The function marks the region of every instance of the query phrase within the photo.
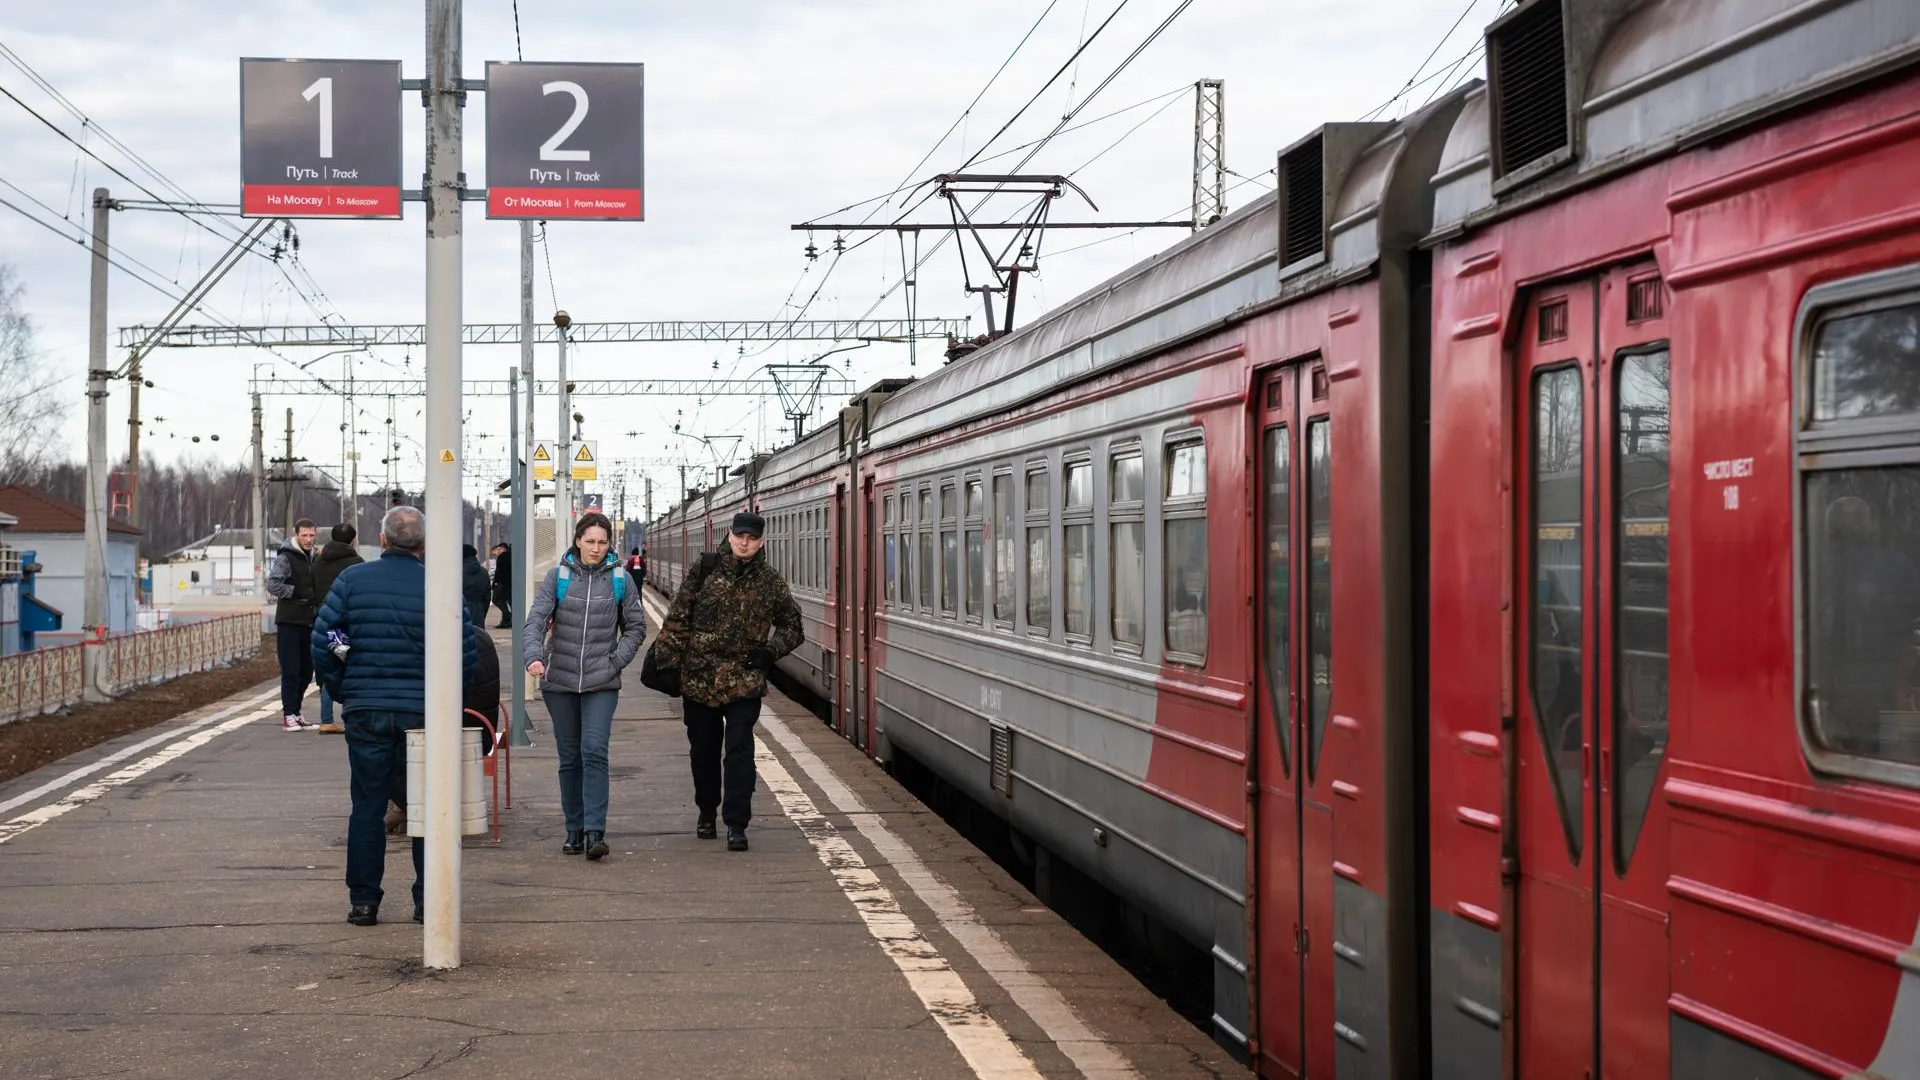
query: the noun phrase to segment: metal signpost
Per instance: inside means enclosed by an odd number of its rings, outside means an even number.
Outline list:
[[[572,219],[639,220],[643,219],[643,64],[488,63],[487,150],[488,217],[496,219]]]
[[[636,64],[488,64],[489,82],[461,77],[462,0],[426,0],[426,79],[402,81],[399,61],[259,59],[241,60],[242,204],[244,216],[399,218],[403,198],[427,203],[424,338],[426,355],[426,608],[430,633],[425,646],[426,715],[424,964],[437,969],[460,966],[461,894],[460,800],[461,598],[460,584],[462,336],[462,200],[480,196],[462,187],[462,115],[469,92],[488,91],[489,218],[641,220],[643,68]],[[420,89],[426,110],[426,175],[422,192],[404,194],[400,187],[402,90]],[[559,447],[539,443],[531,454],[534,477],[545,480],[568,454],[564,411]],[[526,479],[516,496],[517,540],[530,539],[532,482]],[[523,355],[521,377],[532,392],[530,307],[522,311]],[[532,544],[516,544],[517,587],[528,591]],[[530,234],[522,225],[523,279],[528,274]],[[561,467],[556,478],[564,487],[569,469]]]
[[[401,61],[257,59],[241,59],[241,127],[242,215],[249,217],[401,217]]]

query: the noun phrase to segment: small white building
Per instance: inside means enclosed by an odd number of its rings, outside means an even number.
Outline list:
[[[183,546],[151,566],[153,606],[166,608],[187,595],[223,595],[251,592],[254,580],[253,535],[251,529],[218,529],[213,533]],[[268,528],[265,532],[265,555],[269,563],[283,538],[283,530]]]
[[[61,611],[64,617],[61,633],[40,635],[36,645],[44,647],[79,641],[84,635],[86,565],[83,508],[25,485],[0,486],[0,512],[18,520],[8,528],[10,545],[18,549],[36,551],[40,570],[34,593],[44,604]],[[107,625],[110,634],[132,633],[136,626],[139,529],[121,519],[109,518],[107,542]]]

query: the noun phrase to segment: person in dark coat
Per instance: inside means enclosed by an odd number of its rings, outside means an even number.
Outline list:
[[[313,588],[317,603],[323,603],[338,575],[349,567],[364,562],[355,545],[357,531],[353,525],[342,523],[332,527],[329,541],[324,545],[315,561],[313,572]],[[317,730],[324,733],[344,733],[344,726],[334,720],[333,699],[323,683],[320,687],[320,724]]]
[[[714,838],[716,809],[725,820],[728,851],[748,851],[747,829],[756,779],[752,729],[759,716],[767,678],[777,660],[796,649],[805,640],[801,615],[785,581],[766,559],[763,517],[744,511],[734,517],[726,547],[709,573],[688,575],[674,599],[654,645],[657,665],[680,671],[684,720],[688,735],[697,811],[696,837]]]
[[[472,544],[465,544],[463,548],[462,570],[463,574],[463,597],[468,622],[477,625],[484,625],[486,611],[489,605],[490,584],[486,568],[479,562],[477,550]]]
[[[502,543],[494,545],[491,553],[494,561],[492,584],[493,604],[501,610],[501,618],[496,628],[508,628],[511,623],[512,591],[513,583],[512,554],[510,545]]]
[[[478,712],[498,731],[500,718],[500,664],[497,649],[485,626],[477,623],[468,629],[476,655],[476,666],[463,685],[463,725],[480,729],[483,756],[491,753],[493,740],[488,727],[470,715],[464,715],[465,711]]]
[[[310,648],[317,676],[343,711],[350,768],[352,808],[347,832],[346,877],[351,906],[347,921],[360,927],[377,925],[385,863],[384,813],[390,797],[404,772],[406,731],[424,727],[426,688],[425,642],[430,633],[459,634],[465,677],[471,678],[479,661],[464,616],[428,624],[425,597],[425,518],[418,509],[403,506],[390,509],[381,521],[381,559],[341,572],[313,624]],[[417,837],[412,844],[416,878],[413,887],[414,921],[422,920],[424,842]]]
[[[317,726],[301,716],[306,687],[314,680],[314,670],[308,662],[306,642],[323,594],[315,593],[313,576],[316,524],[302,517],[273,557],[266,584],[266,592],[276,601],[274,619],[277,635],[284,731],[307,731]]]

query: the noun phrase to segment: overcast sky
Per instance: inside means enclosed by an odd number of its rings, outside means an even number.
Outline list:
[[[791,225],[960,165],[997,131],[1118,5],[1123,9],[1063,79],[987,150],[993,154],[1042,137],[1180,4],[1173,0],[986,0],[956,6],[913,0],[520,1],[520,37],[527,60],[643,62],[646,66],[646,222],[553,224],[538,263],[536,309],[544,320],[558,305],[579,321],[790,318],[815,291],[808,317],[859,317],[901,278],[901,246],[886,235],[845,257],[822,285],[828,258],[809,264]],[[1183,216],[1190,199],[1195,79],[1225,79],[1230,209],[1269,189],[1276,152],[1325,122],[1356,119],[1390,99],[1421,69],[1423,81],[1386,115],[1409,111],[1446,84],[1481,73],[1470,52],[1500,1],[1425,0],[1197,0],[1077,117],[1076,123],[1139,106],[1053,140],[1025,171],[1071,173],[1100,209],[1062,199],[1054,220],[1145,220]],[[94,132],[3,57],[0,85],[156,193],[167,189],[102,139],[105,131],[199,201],[238,203],[238,57],[399,58],[406,78],[423,74],[423,3],[398,0],[84,0],[85,18],[74,4],[8,4],[0,17],[2,43],[100,128]],[[423,207],[409,203],[404,221],[301,221],[300,271],[286,274],[263,258],[247,258],[187,323],[418,323],[423,312]],[[246,457],[249,376],[295,381],[319,350],[163,350],[147,364],[146,445],[161,456]],[[83,247],[0,206],[0,258],[21,270],[40,355],[74,404],[68,429],[48,436],[75,458],[83,452],[88,258]],[[778,400],[650,398],[576,400],[604,460],[709,460],[707,448],[669,433],[744,436],[740,453],[789,441]],[[105,185],[117,198],[147,196],[0,96],[0,196],[76,237],[88,222],[87,191]],[[571,352],[576,378],[750,376],[763,364],[806,362],[830,344],[774,345],[587,345]],[[1020,324],[1187,235],[1180,229],[1049,234],[1039,279],[1022,286]],[[112,216],[115,257],[172,292],[184,291],[221,255],[222,240],[177,214],[126,211]],[[466,204],[464,316],[469,323],[518,321],[518,227]],[[287,406],[294,409],[295,453],[331,470],[342,461],[340,399],[267,396],[269,449],[280,451]],[[465,71],[479,79],[486,61],[516,57],[512,0],[465,3]],[[984,319],[949,244],[920,271],[920,316]],[[468,400],[470,483],[504,476],[506,400]],[[904,346],[878,345],[831,359],[857,385],[938,368],[939,345],[927,342],[913,368]],[[110,326],[156,322],[174,300],[116,269],[110,291]],[[322,358],[312,370],[337,380],[348,362],[362,380],[422,375],[420,350],[380,349],[370,356]],[[358,398],[363,491],[380,485],[387,399]],[[401,448],[394,479],[416,490],[422,481],[420,401],[394,401]],[[499,377],[518,360],[517,346],[466,348],[466,377]],[[467,109],[466,173],[477,188],[484,173],[484,94]],[[1045,10],[1048,14],[978,105],[926,163],[911,173]],[[408,99],[404,174],[414,187],[424,162],[421,110]],[[125,456],[126,386],[113,387],[109,445]],[[538,409],[539,436],[553,434],[552,401]],[[674,469],[651,469],[661,492],[678,484]],[[897,290],[875,314],[905,316]],[[945,221],[937,201],[909,220]],[[1010,169],[1025,152],[973,168]],[[543,348],[541,378],[556,360]]]

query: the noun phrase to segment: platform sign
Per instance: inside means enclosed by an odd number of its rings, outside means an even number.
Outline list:
[[[488,62],[486,106],[488,217],[498,219],[643,220],[643,64]]]
[[[576,445],[572,455],[571,478],[575,480],[597,480],[597,440],[586,440]]]
[[[550,481],[554,479],[554,468],[553,461],[555,450],[553,441],[537,441],[532,455],[533,469],[533,477],[535,481]]]
[[[241,59],[241,126],[242,216],[253,217],[326,218],[401,218],[402,123],[400,61],[277,59]]]

